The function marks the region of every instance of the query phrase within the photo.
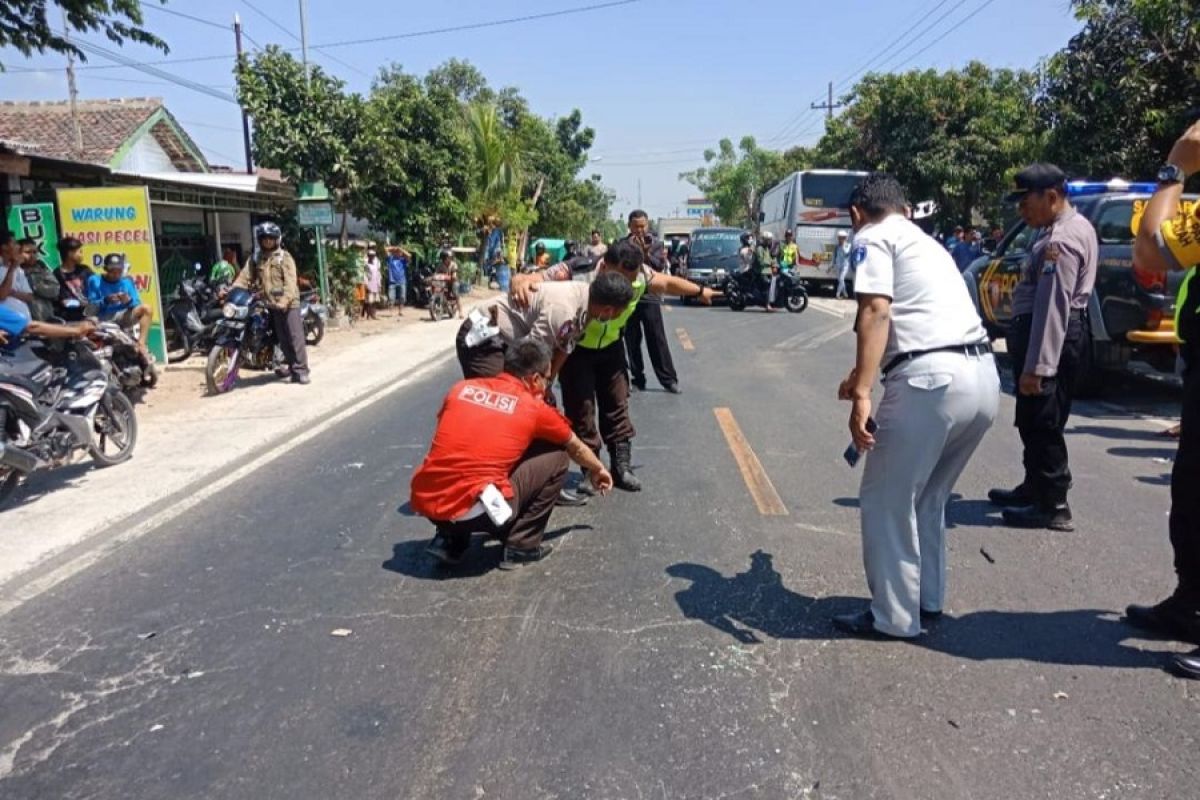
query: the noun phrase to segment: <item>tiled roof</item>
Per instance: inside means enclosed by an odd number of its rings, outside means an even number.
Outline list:
[[[78,101],[77,107],[82,135],[82,152],[78,152],[75,128],[69,102],[0,102],[0,142],[25,154],[65,160],[108,165],[127,142],[153,115],[163,109],[162,100],[157,98],[130,98],[124,99]],[[187,150],[196,148],[181,130],[183,141],[168,124],[161,122],[150,132],[181,170],[202,172],[205,167]]]

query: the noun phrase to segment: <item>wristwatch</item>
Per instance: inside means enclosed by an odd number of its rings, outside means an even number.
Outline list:
[[[1168,163],[1161,167],[1157,174],[1157,180],[1159,184],[1170,184],[1183,183],[1186,179],[1186,175],[1181,167],[1177,165]]]
[[[700,298],[704,297],[706,287],[699,285],[699,291],[695,297]]]

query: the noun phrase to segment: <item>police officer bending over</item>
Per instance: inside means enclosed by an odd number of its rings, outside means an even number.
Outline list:
[[[1185,179],[1200,172],[1200,122],[1188,129],[1171,150],[1165,166],[1159,171],[1159,187],[1145,209],[1135,245],[1134,260],[1140,267],[1163,272],[1174,269],[1189,269],[1176,306],[1176,331],[1181,341],[1180,351],[1185,365],[1180,444],[1172,472],[1169,532],[1178,584],[1171,596],[1153,606],[1130,605],[1126,610],[1127,620],[1134,625],[1182,641],[1200,644],[1200,282],[1195,278],[1200,260],[1200,205],[1193,206],[1188,214],[1179,207]],[[1184,677],[1200,680],[1200,649],[1188,655],[1177,655],[1171,659],[1172,670]]]
[[[459,564],[475,531],[505,540],[502,570],[545,559],[553,547],[541,542],[572,459],[591,474],[593,482],[603,494],[612,488],[612,478],[592,450],[573,434],[566,418],[542,400],[550,383],[551,351],[543,341],[528,337],[512,344],[504,353],[504,373],[495,377],[459,381],[444,399],[430,451],[411,481],[411,507],[434,523],[438,532],[427,551],[444,564]]]
[[[1028,227],[1044,229],[1032,247],[1021,278],[1013,294],[1013,318],[1008,338],[1008,348],[1017,387],[1016,423],[1024,448],[1024,480],[1013,490],[993,489],[988,496],[994,504],[1005,507],[1003,517],[1008,526],[1072,531],[1073,524],[1067,496],[1071,481],[1064,430],[1070,414],[1078,368],[1087,339],[1087,310],[1096,278],[1098,249],[1096,233],[1088,219],[1076,212],[1066,197],[1066,174],[1051,164],[1034,164],[1016,175],[1016,189],[1007,199],[1018,202],[1020,213]]]
[[[854,231],[855,289],[858,301],[856,365],[839,389],[839,398],[853,402],[849,425],[856,449],[868,452],[860,492],[864,566],[872,602],[869,610],[833,619],[836,626],[859,636],[917,637],[922,619],[941,615],[945,588],[945,506],[956,481],[996,416],[999,398],[999,379],[986,334],[950,254],[906,217],[907,205],[902,187],[893,177],[872,173],[852,192],[850,203]],[[872,427],[871,388],[882,364],[885,391]]]

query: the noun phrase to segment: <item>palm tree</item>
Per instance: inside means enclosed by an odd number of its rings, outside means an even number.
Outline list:
[[[520,186],[520,157],[513,138],[505,129],[495,105],[484,103],[473,103],[464,107],[464,125],[473,157],[469,205],[476,222],[481,225],[490,217],[499,217],[516,189]]]

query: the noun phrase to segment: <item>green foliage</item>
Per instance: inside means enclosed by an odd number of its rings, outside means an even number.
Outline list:
[[[468,208],[477,225],[483,225],[490,218],[503,219],[511,206],[519,202],[521,160],[515,137],[505,128],[498,107],[490,103],[474,102],[464,106],[463,123],[472,158],[470,173],[470,190]]]
[[[61,18],[58,10],[44,0],[0,0],[0,48],[12,47],[26,57],[38,52],[71,53],[86,62],[86,55],[61,34]],[[56,0],[56,5],[66,13],[66,28],[75,33],[102,32],[107,39],[119,45],[131,41],[152,46],[165,52],[169,50],[166,43],[143,27],[142,5],[138,0]]]
[[[1132,179],[1152,177],[1177,136],[1191,121],[1187,112],[1200,101],[1200,6],[1193,0],[1073,0],[1077,15],[1086,22],[1083,30],[1046,64],[1038,106],[1042,123],[1050,132],[1046,156],[1073,174],[1103,179],[1118,175]]]
[[[717,215],[726,225],[756,228],[762,195],[787,174],[784,154],[760,148],[753,136],[742,137],[736,149],[730,139],[721,139],[717,150],[706,150],[703,157],[708,166],[679,175],[681,179],[688,181],[701,190],[715,206]],[[801,159],[794,155],[788,163],[801,163]]]
[[[333,306],[343,309],[349,309],[353,314],[355,289],[363,279],[363,265],[360,255],[356,250],[348,248],[328,248],[327,253],[327,267]]]
[[[880,170],[892,173],[905,185],[913,202],[937,200],[942,222],[968,222],[974,210],[995,218],[1000,212],[998,203],[1014,171],[1036,159],[1041,149],[1034,103],[1035,75],[1024,71],[994,70],[974,61],[963,69],[939,73],[933,70],[866,76],[846,99],[849,107],[830,123],[816,150],[817,167]]]

